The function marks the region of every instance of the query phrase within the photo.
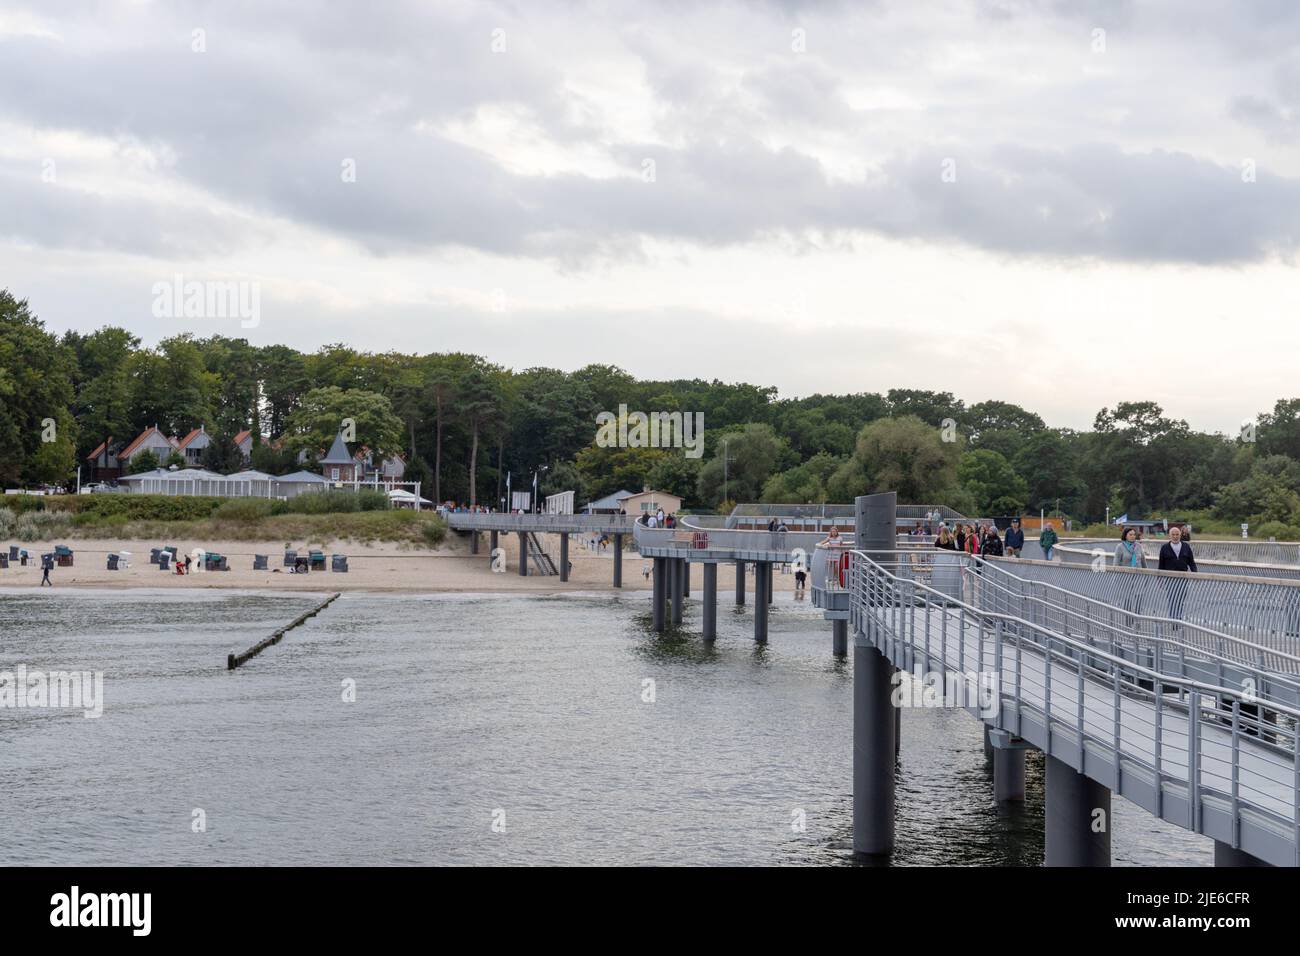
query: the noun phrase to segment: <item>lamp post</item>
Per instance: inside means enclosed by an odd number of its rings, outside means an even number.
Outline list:
[[[722,457],[724,465],[724,502],[729,501],[728,490],[728,483],[729,475],[728,471],[729,463],[735,459],[728,456],[728,440],[724,438],[723,443],[723,453]]]

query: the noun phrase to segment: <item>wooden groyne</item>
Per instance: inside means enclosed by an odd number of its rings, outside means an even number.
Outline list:
[[[340,596],[340,592],[335,592],[318,606],[296,618],[290,623],[241,653],[237,654],[233,653],[229,654],[227,660],[227,670],[233,670],[265,649],[279,642],[287,632],[302,624],[310,618],[315,616]]]

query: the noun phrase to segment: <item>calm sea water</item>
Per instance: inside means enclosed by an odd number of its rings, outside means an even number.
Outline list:
[[[698,637],[698,606],[689,606],[683,633],[658,638],[649,628],[647,595],[479,596],[342,595],[329,609],[232,674],[224,669],[227,652],[247,647],[317,602],[299,594],[121,591],[0,592],[0,666],[104,672],[104,716],[85,720],[79,711],[0,709],[0,857],[11,864],[851,864],[851,665],[832,659],[830,628],[815,609],[781,594],[766,649],[753,646],[750,616],[720,608],[718,641],[707,651]],[[905,710],[898,782],[897,865],[1039,865],[1042,861],[1042,762],[1031,754],[1026,805],[996,809],[978,723],[961,711]],[[1117,865],[1210,864],[1212,845],[1115,798],[1113,856]],[[195,833],[196,810],[207,828]]]

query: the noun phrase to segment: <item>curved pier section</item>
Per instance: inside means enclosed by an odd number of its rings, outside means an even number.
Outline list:
[[[1145,614],[1140,606],[1107,603],[1068,587],[1085,587],[1078,575],[1109,578],[1079,566],[1050,582],[1036,579],[1036,561],[994,561],[877,550],[882,542],[863,540],[848,560],[848,619],[855,635],[854,847],[859,854],[887,853],[892,846],[894,766],[881,747],[897,714],[885,703],[887,666],[939,678],[943,686],[984,691],[959,703],[986,726],[997,800],[1022,797],[1025,748],[1042,750],[1046,764],[1046,863],[1055,866],[1109,865],[1112,794],[1119,794],[1154,815],[1214,840],[1217,865],[1300,864],[1300,766],[1297,762],[1297,723],[1300,719],[1300,636],[1250,623],[1240,604],[1233,605],[1246,637],[1170,616]],[[1183,586],[1182,576],[1150,571],[1167,596]],[[1295,586],[1279,581],[1269,599],[1286,603]]]

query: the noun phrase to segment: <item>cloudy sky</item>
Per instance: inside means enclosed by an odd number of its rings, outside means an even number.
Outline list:
[[[1028,405],[1054,424],[1086,428],[1101,405],[1150,397],[1199,428],[1227,430],[1299,390],[1290,358],[1300,340],[1300,5],[1289,1],[966,0],[950,2],[301,2],[63,2],[0,1],[0,280],[56,330],[120,323],[150,342],[179,331],[216,332],[311,349],[336,340],[367,350],[472,350],[513,368],[613,363],[641,376],[697,376],[777,385],[783,396],[907,387],[950,390],[970,402],[995,397]],[[154,283],[183,279],[257,283],[259,324],[154,316]]]

